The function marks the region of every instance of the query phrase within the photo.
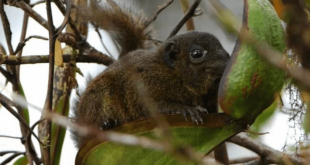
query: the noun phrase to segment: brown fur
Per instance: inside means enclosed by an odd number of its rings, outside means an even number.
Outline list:
[[[121,57],[134,50],[141,49],[146,49],[150,48],[154,45],[152,41],[152,37],[154,34],[153,28],[149,25],[144,24],[148,21],[148,18],[144,12],[141,9],[135,8],[131,5],[125,3],[121,3],[117,4],[111,0],[107,0],[107,2],[99,4],[93,0],[90,1],[90,7],[85,4],[80,6],[80,10],[85,20],[95,22],[100,28],[105,30],[110,33],[113,39],[118,43],[122,50],[119,57]]]
[[[82,96],[77,111],[77,121],[88,124],[94,124],[100,128],[104,128],[128,122],[134,120],[148,117],[149,115],[142,102],[136,87],[130,79],[133,74],[138,75],[141,79],[150,97],[162,114],[182,112],[182,109],[193,117],[191,113],[199,106],[207,108],[209,103],[203,98],[208,98],[208,91],[215,86],[214,81],[219,80],[229,58],[229,56],[215,37],[207,33],[197,32],[189,32],[170,39],[156,50],[154,51],[138,50],[130,53],[113,64],[102,73],[90,82]],[[208,51],[205,61],[200,64],[191,64],[188,52],[192,49],[190,45],[200,45]],[[170,68],[163,59],[164,49],[167,44],[171,41],[175,43],[174,49],[179,53],[175,55],[174,64],[174,68]],[[216,93],[212,92],[213,98],[211,106],[216,106]],[[78,139],[79,146],[83,144],[85,139]],[[194,118],[199,118],[199,114],[195,111]]]
[[[145,118],[150,116],[148,110],[144,105],[139,91],[137,90],[133,75],[141,79],[144,86],[149,97],[161,114],[175,113],[180,113],[185,116],[189,115],[194,122],[201,121],[200,112],[206,109],[210,112],[217,112],[217,91],[220,78],[229,59],[229,55],[223,48],[220,43],[213,35],[203,32],[190,32],[176,36],[155,47],[152,50],[140,45],[149,38],[146,28],[138,17],[130,15],[118,7],[114,7],[111,13],[104,10],[106,8],[99,8],[100,11],[96,19],[104,18],[116,24],[113,26],[107,25],[101,20],[100,27],[114,32],[120,38],[124,38],[118,40],[121,44],[124,50],[134,50],[118,60],[90,82],[75,107],[74,116],[77,122],[95,125],[100,128],[105,129],[131,121]],[[207,51],[201,62],[197,63],[193,62],[191,57],[191,51],[197,49]],[[77,134],[73,134],[79,148],[91,137],[79,137]],[[121,23],[108,19],[114,19],[114,15]],[[123,21],[129,17],[133,18],[127,21]],[[132,27],[132,21],[137,21]],[[140,39],[136,42],[135,37]],[[115,25],[120,24],[119,28]]]

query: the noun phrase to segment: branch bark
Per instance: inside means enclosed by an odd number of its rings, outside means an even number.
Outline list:
[[[195,27],[193,18],[191,17],[186,23],[187,32],[188,31],[195,30]],[[180,0],[183,12],[186,13],[186,12],[190,7],[189,0]]]
[[[31,64],[49,63],[49,56],[47,55],[39,55],[23,56],[21,57],[9,55],[10,56],[0,55],[0,64],[14,65]],[[99,64],[110,65],[110,63],[105,60],[107,59],[102,56],[97,54],[85,55],[79,55],[77,56],[65,54],[63,56],[63,61],[65,62],[69,62],[73,60],[73,61],[81,63],[95,63]]]
[[[177,33],[186,22],[195,15],[195,12],[197,8],[201,1],[202,0],[196,0],[193,4],[185,14],[184,16],[173,30],[170,34],[168,38],[168,39],[172,37],[177,34]]]
[[[11,41],[11,37],[12,33],[10,29],[10,25],[8,19],[4,10],[4,4],[3,0],[0,0],[0,12],[1,18],[5,33],[6,41],[9,49],[9,53],[15,56]],[[18,67],[7,65],[7,71],[8,69],[11,73],[11,80],[14,93],[15,92],[19,94],[23,93],[19,79],[18,68]],[[21,132],[23,137],[25,137],[29,130],[28,131],[29,126],[25,120],[29,121],[29,117],[25,114],[29,112],[28,111],[23,109],[21,106],[16,106],[18,113],[17,115],[23,120],[19,120],[20,122],[20,126]],[[24,145],[25,145],[26,154],[28,162],[31,165],[33,164],[33,160],[37,163],[36,159],[37,157],[36,153],[33,146],[31,139],[30,141],[26,141]],[[8,108],[12,108],[10,107],[8,106]]]
[[[238,145],[246,148],[256,153],[267,160],[269,164],[270,163],[281,164],[286,164],[287,157],[293,164],[299,165],[300,163],[300,165],[303,163],[302,162],[297,160],[297,159],[290,157],[287,155],[277,150],[273,149],[270,147],[252,139],[243,134],[239,134],[229,139],[228,141]]]
[[[0,104],[1,104],[15,117],[19,120],[22,125],[24,125],[25,128],[37,139],[39,143],[43,145],[43,144],[37,136],[32,130],[27,123],[18,113],[14,111],[14,109],[9,106],[12,104],[16,105],[17,104],[13,104],[15,103],[0,93]],[[27,136],[22,136],[25,137]]]
[[[49,78],[48,83],[47,94],[45,102],[43,111],[41,117],[41,119],[45,118],[46,114],[50,113],[52,112],[53,98],[53,91],[54,71],[55,53],[55,49],[56,33],[53,21],[51,6],[51,0],[46,0],[46,6],[48,22],[49,40]],[[44,165],[50,165],[51,160],[50,159],[50,153],[51,133],[51,121],[47,120],[45,120],[39,124],[39,137],[42,139],[46,139],[47,146],[39,146],[41,147],[42,155],[42,159],[44,163]]]
[[[105,59],[106,62],[102,63],[107,66],[108,66],[114,62],[116,60],[114,60],[110,57],[108,55],[104,54],[93,47],[87,42],[85,38],[78,30],[70,18],[69,19],[69,24],[73,30],[74,32],[74,37],[72,34],[72,36],[62,33],[60,33],[58,39],[60,42],[64,42],[74,48],[76,48],[80,50],[80,54],[85,54],[98,56],[102,56],[103,57],[100,59]],[[29,14],[30,18],[31,17],[47,30],[48,28],[48,22],[39,14],[35,11],[27,4],[23,1],[15,1],[11,3],[8,5],[14,6],[20,8]],[[60,6],[61,11],[64,9],[60,4],[59,8]]]

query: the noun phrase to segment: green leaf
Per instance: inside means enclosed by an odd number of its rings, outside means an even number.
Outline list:
[[[229,114],[236,119],[244,119],[253,120],[265,109],[271,105],[282,88],[284,81],[285,72],[282,71],[265,61],[251,45],[245,44],[239,39],[238,40],[231,58],[226,68],[220,84],[219,95],[219,102],[221,107],[224,112]],[[285,35],[280,20],[273,7],[268,0],[245,0],[243,26],[250,31],[253,36],[258,40],[268,44],[276,50],[283,53],[285,49]]]
[[[62,150],[62,148],[66,132],[66,129],[54,123],[52,123],[52,130],[51,135],[52,133],[51,148],[51,156],[53,159],[53,164],[57,165],[61,162],[60,161]],[[65,98],[65,97],[60,99],[57,105],[57,111],[61,110],[65,113],[63,113],[64,116],[68,116],[69,108],[69,98]],[[67,102],[65,105],[64,102]]]
[[[307,7],[310,8],[310,0],[305,0],[306,4]]]
[[[200,152],[206,154],[210,152],[217,146],[230,137],[247,128],[236,121],[232,121],[230,117],[225,114],[208,114],[203,116],[204,124],[194,124],[190,122],[186,122],[181,115],[169,115],[163,116],[171,127],[171,130],[174,141],[172,142],[182,145],[190,145]],[[107,164],[111,165],[118,164],[168,164],[180,164],[179,159],[170,154],[143,148],[136,146],[128,146],[120,144],[116,144],[111,142],[97,142],[96,140],[92,140],[85,145],[80,149],[76,158],[76,164],[99,165]],[[134,134],[141,136],[145,136],[154,139],[159,140],[154,134],[154,129],[156,126],[153,118],[126,124],[115,129],[117,131]],[[190,162],[185,162],[182,164],[194,164]]]
[[[270,120],[277,108],[278,103],[276,102],[278,101],[274,101],[274,102],[271,106],[266,109],[256,118],[255,122],[251,125],[250,130],[254,132],[260,132],[261,128]],[[256,137],[257,135],[250,134],[252,138],[253,137]]]
[[[303,128],[306,134],[310,133],[310,94],[308,92],[304,91],[302,91],[301,94],[303,102],[305,103],[307,108],[306,107],[306,112],[304,116],[303,124]]]
[[[25,156],[24,156],[20,158],[15,161],[13,165],[27,165],[28,163],[27,157]]]
[[[310,111],[309,106],[306,107],[308,107],[305,115],[304,116],[303,127],[306,134],[309,134],[310,132]]]
[[[22,110],[22,117],[24,118],[28,125],[29,125],[30,120],[29,116],[29,112],[27,107],[24,107]],[[21,94],[20,92],[20,94],[26,101],[26,97],[22,86],[20,82],[19,84]]]
[[[70,64],[68,63],[64,63],[62,67],[55,66],[55,76],[54,80],[53,99],[53,112],[64,116],[68,116],[69,112],[70,92],[71,94],[72,85],[72,81],[74,78],[74,72]],[[61,154],[62,152],[62,148],[66,132],[66,129],[54,123],[52,123],[51,132],[51,164],[56,165],[60,163]]]

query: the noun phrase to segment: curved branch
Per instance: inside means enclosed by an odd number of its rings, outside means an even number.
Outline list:
[[[105,60],[104,65],[108,66],[114,62],[116,60],[114,60],[110,57],[108,55],[104,54],[97,50],[89,44],[77,29],[72,21],[69,16],[69,24],[73,30],[75,34],[75,37],[70,36],[66,34],[60,33],[58,39],[60,42],[64,42],[74,48],[78,48],[82,54],[92,54],[96,56],[102,56],[102,60],[104,58]],[[17,3],[11,4],[9,4],[20,8],[23,10],[28,13],[30,17],[31,17],[46,29],[49,29],[47,20],[46,20],[39,14],[35,11],[27,4],[23,1],[17,1]],[[60,5],[60,7],[61,11],[65,11],[63,6]],[[58,2],[57,0],[56,0],[55,2],[57,6]]]
[[[0,104],[4,105],[2,106],[4,107],[15,117],[24,125],[27,130],[31,132],[41,145],[45,145],[32,130],[27,123],[18,113],[14,111],[15,110],[8,105],[11,104],[15,104],[5,96],[0,93]]]
[[[28,37],[24,40],[19,43],[15,51],[14,50],[14,54],[16,54],[20,52],[26,44],[26,41],[27,43],[30,39],[34,38],[38,39],[45,40],[47,41],[48,39],[44,37],[36,35],[32,35],[34,36],[30,36]]]
[[[97,50],[88,43],[89,42],[84,41],[80,41],[75,38],[77,37],[69,33],[61,33],[58,38],[59,41],[65,43],[73,48],[76,48],[80,50],[80,54],[86,55],[90,55],[94,56],[99,57],[102,59],[104,65],[108,66],[113,63],[114,63],[115,60],[108,56],[109,55],[104,54],[101,52]]]
[[[155,21],[158,15],[166,8],[175,0],[168,0],[168,1],[161,5],[157,7],[157,10],[156,10],[151,18],[145,22],[145,25],[148,26],[154,21]]]
[[[25,152],[13,152],[13,155],[10,156],[1,163],[1,165],[3,165],[7,164],[13,160],[13,159],[22,154],[25,154]]]
[[[262,157],[263,157],[270,163],[281,164],[285,164],[287,159],[289,159],[292,163],[297,165],[300,164],[300,165],[303,163],[302,162],[297,160],[297,159],[290,157],[287,155],[281,152],[259,142],[255,140],[250,138],[243,134],[239,134],[229,139],[228,141],[238,145],[246,148],[256,153]]]
[[[4,2],[1,0],[0,1],[0,14],[3,27],[5,34],[5,36],[7,44],[10,54],[13,54],[12,37],[12,34],[9,21],[6,14],[4,10]]]
[[[196,0],[194,3],[186,13],[179,23],[177,25],[170,34],[168,38],[168,39],[172,37],[177,34],[177,33],[181,28],[187,21],[188,20],[192,17],[195,16],[195,12],[197,8],[201,1],[202,0]]]
[[[70,16],[71,9],[72,5],[71,0],[66,0],[66,8],[67,6],[63,22],[62,23],[56,30],[55,34],[56,38],[62,31],[67,24],[69,20]]]

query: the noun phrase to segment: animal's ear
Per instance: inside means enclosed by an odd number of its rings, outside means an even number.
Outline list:
[[[174,69],[174,62],[176,59],[177,49],[176,51],[176,46],[175,42],[171,42],[173,41],[166,43],[164,46],[163,59],[166,64],[166,65],[172,69]]]

